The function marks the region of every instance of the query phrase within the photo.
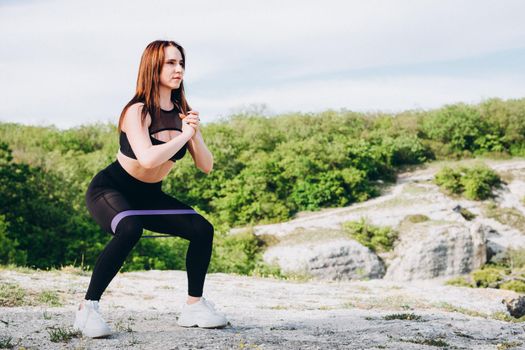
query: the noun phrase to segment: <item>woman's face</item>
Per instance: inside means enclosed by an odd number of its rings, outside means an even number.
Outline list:
[[[184,72],[184,63],[182,60],[182,55],[176,47],[172,46],[166,46],[164,50],[165,59],[161,70],[160,77],[160,85],[166,87],[170,89],[178,89],[182,81],[183,76]]]

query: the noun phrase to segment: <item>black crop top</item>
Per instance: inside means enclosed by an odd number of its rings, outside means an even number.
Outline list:
[[[182,132],[182,121],[178,115],[180,111],[176,106],[170,111],[166,111],[161,109],[159,118],[153,118],[149,130],[148,128],[152,145],[158,145],[166,143],[151,136],[156,133],[165,130],[178,130]],[[119,139],[120,147],[120,151],[125,155],[133,159],[137,159],[132,149],[125,132],[121,131]],[[179,151],[169,159],[174,162],[184,157],[187,147],[187,142]]]

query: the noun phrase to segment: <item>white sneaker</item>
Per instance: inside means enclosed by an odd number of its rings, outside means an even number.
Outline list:
[[[224,313],[219,311],[215,309],[215,303],[208,299],[204,297],[201,297],[201,298],[208,306],[211,310],[217,314],[221,315],[225,317],[225,315]]]
[[[111,335],[111,331],[107,324],[101,316],[99,312],[99,302],[94,300],[84,300],[82,309],[79,309],[76,311],[76,315],[73,327],[76,330],[81,331],[83,335],[89,337],[93,338],[104,337]]]
[[[228,322],[224,314],[219,312],[214,309],[214,304],[202,297],[199,301],[190,305],[184,303],[182,310],[177,322],[179,326],[186,327],[195,327],[195,326],[203,328],[221,328],[226,326]]]

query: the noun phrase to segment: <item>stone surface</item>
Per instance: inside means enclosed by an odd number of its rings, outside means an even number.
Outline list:
[[[264,260],[269,263],[275,262],[286,272],[306,273],[315,277],[325,279],[337,279],[344,280],[368,278],[382,278],[385,272],[384,264],[372,251],[353,240],[347,239],[337,239],[328,241],[316,241],[307,243],[292,245],[281,245],[270,247],[264,254]]]
[[[502,303],[505,304],[510,315],[516,318],[519,318],[525,315],[525,296],[520,296],[516,298],[503,299]]]
[[[380,254],[387,266],[394,265],[388,275],[400,279],[425,278],[469,271],[483,261],[489,259],[499,259],[510,248],[525,248],[525,233],[507,222],[501,222],[494,218],[486,217],[486,202],[468,200],[464,198],[451,197],[443,193],[432,181],[435,173],[443,166],[469,165],[480,160],[463,160],[459,162],[438,162],[424,165],[418,170],[399,174],[396,184],[384,189],[382,195],[362,203],[356,203],[347,207],[300,213],[296,218],[286,222],[256,226],[252,229],[256,235],[271,235],[280,239],[315,230],[321,232],[325,230],[342,230],[342,223],[349,221],[357,221],[365,217],[369,223],[378,226],[389,226],[395,228],[402,228],[401,235],[412,234],[403,223],[409,215],[425,215],[432,223],[452,225],[450,235],[446,236],[445,232],[435,233],[440,244],[427,240],[420,235],[416,240],[424,240],[438,251],[427,250],[416,241],[414,248],[425,256],[415,257],[407,247],[406,251],[412,257],[392,261],[396,254]],[[516,159],[499,161],[485,158],[484,163],[506,177],[507,181],[501,189],[496,191],[495,203],[501,208],[513,208],[519,213],[523,213],[525,218],[525,159]],[[477,216],[471,221],[467,221],[461,214],[453,211],[458,205]],[[428,262],[427,252],[433,257],[446,260]],[[469,233],[472,227],[474,231],[479,230],[479,235]],[[291,261],[285,263],[286,266],[295,264]],[[290,260],[285,256],[281,256],[283,261]],[[337,265],[345,265],[344,261],[339,261]],[[406,271],[406,276],[401,276],[402,271]],[[313,254],[306,253],[311,260]],[[324,244],[316,242],[317,247]]]
[[[20,287],[32,292],[52,289],[58,293],[64,305],[60,307],[40,306],[0,307],[0,339],[12,338],[11,343],[27,350],[79,349],[264,349],[413,349],[434,348],[416,342],[440,339],[448,344],[448,349],[464,349],[495,350],[498,344],[520,344],[512,348],[518,349],[525,344],[524,324],[498,321],[494,316],[507,311],[501,299],[518,297],[516,292],[492,289],[476,289],[448,286],[437,280],[396,282],[379,279],[367,281],[321,281],[299,282],[223,274],[207,274],[204,295],[216,303],[216,308],[226,314],[232,325],[222,329],[181,328],[176,324],[186,292],[186,273],[182,271],[157,271],[118,273],[99,303],[102,315],[115,333],[107,339],[74,338],[66,341],[51,342],[49,332],[53,329],[67,330],[73,323],[75,308],[83,297],[90,277],[67,273],[44,272],[26,273],[0,270],[0,283],[18,283]],[[385,320],[386,315],[409,313],[422,317],[418,320]]]
[[[462,223],[447,223],[423,222],[411,226],[411,230],[403,234],[400,242],[396,247],[394,251],[395,258],[389,264],[385,278],[393,280],[401,280],[424,279],[446,276],[453,276],[467,273],[482,266],[486,262],[487,250],[484,226],[475,223],[470,226]]]

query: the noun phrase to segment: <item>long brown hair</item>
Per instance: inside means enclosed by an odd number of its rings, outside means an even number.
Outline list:
[[[145,103],[141,113],[141,122],[144,122],[148,111],[153,118],[160,115],[160,96],[159,92],[160,76],[165,57],[164,52],[164,48],[170,46],[176,47],[181,52],[184,69],[186,64],[185,53],[183,47],[174,41],[157,40],[150,43],[145,49],[141,58],[138,75],[135,94],[131,100],[127,103],[120,115],[118,126],[118,131],[120,131],[123,118],[128,108],[135,103],[140,102]],[[183,80],[179,88],[172,90],[171,97],[172,102],[177,103],[184,114],[187,114],[190,108],[185,97]]]

